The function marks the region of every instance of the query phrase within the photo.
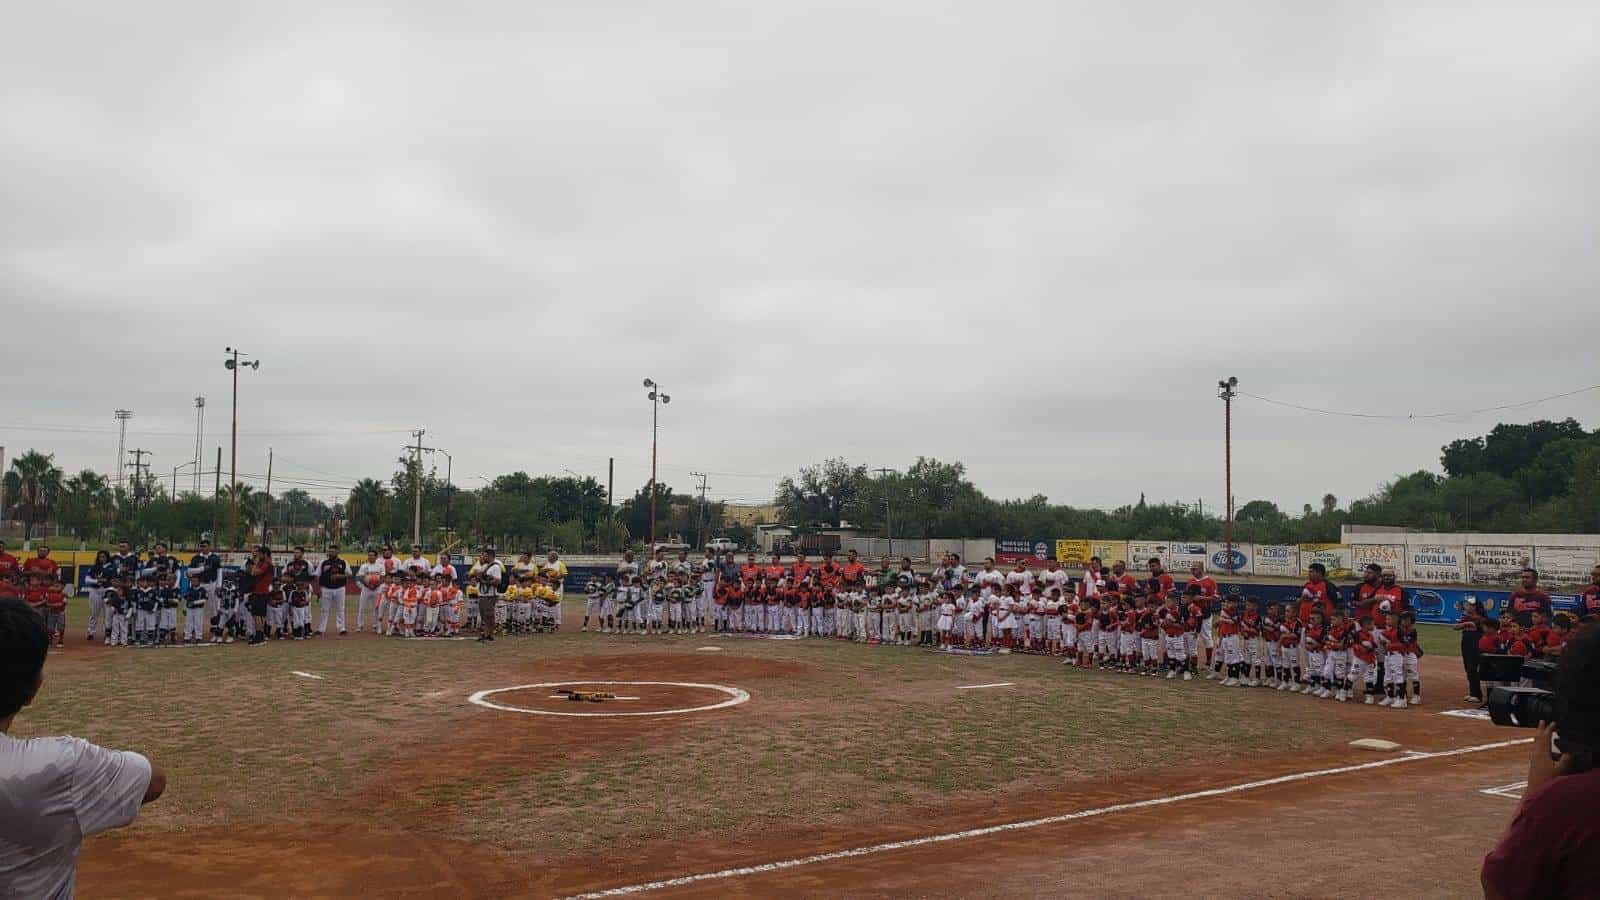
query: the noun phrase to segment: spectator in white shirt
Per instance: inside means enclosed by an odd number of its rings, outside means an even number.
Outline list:
[[[156,800],[165,789],[165,774],[137,752],[109,750],[71,736],[16,739],[9,734],[17,713],[34,699],[43,683],[43,667],[49,639],[42,617],[15,598],[0,598],[0,897],[70,898],[74,895],[76,866],[83,837],[131,824],[142,804]]]

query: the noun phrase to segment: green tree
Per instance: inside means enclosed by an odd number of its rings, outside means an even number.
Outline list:
[[[115,497],[108,480],[98,473],[85,469],[64,481],[57,514],[59,522],[76,536],[85,539],[99,534],[115,512]]]
[[[62,470],[54,464],[53,454],[43,454],[31,449],[13,460],[10,470],[4,474],[5,492],[15,505],[14,509],[21,514],[24,522],[24,539],[31,539],[35,525],[44,520],[59,497],[62,489]]]
[[[353,486],[345,504],[347,534],[358,540],[366,541],[381,536],[382,523],[386,520],[386,507],[390,498],[386,488],[380,481],[368,478],[359,481]]]

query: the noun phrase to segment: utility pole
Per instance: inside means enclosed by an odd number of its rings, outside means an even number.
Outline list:
[[[194,400],[197,420],[196,437],[193,459],[194,472],[193,477],[193,492],[199,494],[201,485],[204,424],[204,413],[206,402],[205,396],[196,396]]]
[[[134,457],[134,462],[126,465],[134,470],[132,488],[132,496],[136,507],[145,488],[145,481],[141,476],[141,470],[147,466],[143,461],[144,457],[153,455],[152,451],[136,448],[126,452]]]
[[[1235,376],[1218,382],[1218,396],[1224,401],[1225,415],[1225,517],[1226,565],[1230,575],[1233,570],[1233,493],[1231,489],[1231,402],[1237,394],[1236,387],[1239,381]]]
[[[696,537],[699,547],[704,548],[705,498],[707,487],[707,474],[698,472],[691,472],[690,476],[700,478],[699,491],[700,495],[696,521]]]
[[[116,462],[113,472],[116,488],[124,488],[123,470],[126,457],[125,442],[125,437],[127,422],[133,415],[132,411],[118,408],[114,413],[114,418],[118,421],[119,433],[119,438]]]
[[[414,452],[414,531],[413,544],[421,545],[420,533],[422,484],[421,463],[421,453],[426,452],[436,452],[436,448],[422,446],[421,440],[425,433],[425,429],[418,429],[412,432],[416,442],[414,445],[407,445],[406,450]]]
[[[227,347],[224,351],[229,354],[223,365],[232,372],[232,406],[231,431],[229,541],[236,540],[237,530],[237,472],[238,372],[241,366],[259,370],[260,359],[247,362],[241,362],[242,353],[235,348]]]
[[[607,498],[608,506],[608,521],[614,514],[614,457],[608,457],[608,464]]]
[[[893,555],[892,530],[892,523],[889,487],[887,481],[887,475],[894,473],[892,469],[881,467],[875,470],[879,475],[884,487],[885,517],[885,533],[889,546],[889,555]]]
[[[269,447],[269,462],[267,473],[265,493],[267,500],[263,505],[261,543],[264,545],[268,544],[268,518],[271,508],[271,492],[273,469],[273,448]]]
[[[216,463],[214,471],[214,491],[212,509],[212,521],[211,528],[213,541],[219,550],[230,549],[216,540],[216,533],[218,522],[218,505],[220,501],[220,476],[221,448],[219,444],[216,449]]]
[[[656,542],[657,472],[657,452],[658,416],[659,406],[670,402],[670,396],[664,393],[658,383],[647,377],[643,381],[643,386],[649,390],[648,398],[652,403],[652,441],[651,476],[649,485],[650,515],[649,533],[650,543],[649,552],[654,552]]]

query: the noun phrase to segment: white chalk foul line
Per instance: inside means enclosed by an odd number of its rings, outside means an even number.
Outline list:
[[[1013,686],[1016,684],[1008,681],[1003,683],[995,683],[971,685],[957,686],[956,689],[963,690],[990,688]]]
[[[296,670],[292,670],[291,674],[301,677],[316,680],[325,680],[325,676],[317,675],[312,673]]]
[[[1523,792],[1527,785],[1527,781],[1520,781],[1509,784],[1490,788],[1480,789],[1480,793],[1509,799],[1520,800]]]
[[[1366,763],[1289,774],[1263,780],[1113,805],[1052,816],[831,852],[752,866],[740,867],[575,895],[564,900],[586,900],[635,894],[711,881],[772,872],[820,863],[1006,832],[1024,830],[1128,811],[1226,795],[1283,784],[1433,759],[1452,757],[1531,743],[1531,737],[1410,756],[1398,756]]]
[[[638,697],[622,696],[614,696],[606,699],[618,701],[636,701],[642,699]],[[555,695],[549,695],[549,699],[556,699],[565,700],[569,699],[567,695],[557,694]]]

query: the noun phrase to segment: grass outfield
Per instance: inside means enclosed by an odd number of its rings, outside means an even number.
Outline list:
[[[569,632],[501,640],[492,645],[360,638],[168,650],[106,649],[75,643],[50,659],[44,691],[17,723],[19,736],[65,732],[146,753],[168,768],[173,790],[139,819],[144,830],[190,833],[228,823],[291,819],[310,811],[369,814],[412,824],[424,832],[473,841],[538,860],[705,832],[732,833],[771,822],[825,824],[919,806],[1027,793],[1030,783],[1121,777],[1201,760],[1234,765],[1256,754],[1326,748],[1363,735],[1362,723],[1298,696],[1066,669],[1055,660],[1019,655],[974,658],[819,640],[787,642],[693,636],[645,638]],[[683,715],[623,733],[553,719],[484,710],[465,701],[475,691],[545,680],[648,676],[659,669],[748,689],[754,701],[714,720]],[[1453,635],[1442,628],[1424,638],[1441,656]],[[1015,681],[1014,688],[961,691],[957,685]],[[582,617],[569,602],[566,622]]]

